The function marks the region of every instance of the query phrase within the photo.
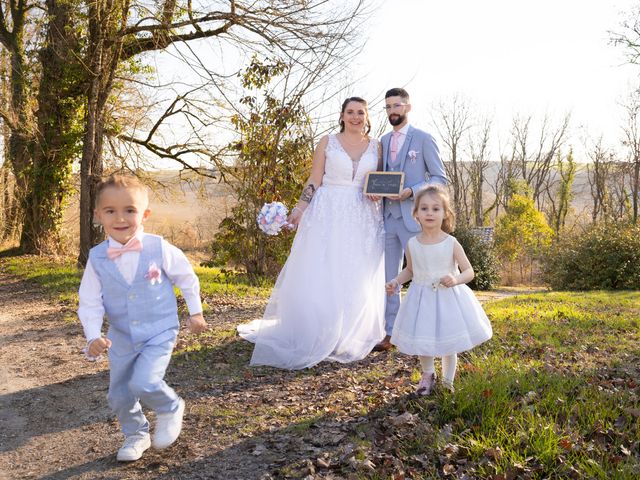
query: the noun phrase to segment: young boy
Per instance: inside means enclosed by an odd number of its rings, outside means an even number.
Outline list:
[[[117,461],[135,461],[152,445],[158,450],[173,444],[181,432],[185,403],[163,380],[179,330],[177,307],[173,284],[179,287],[186,302],[190,315],[188,326],[192,333],[201,333],[208,327],[203,317],[198,280],[184,253],[158,236],[143,233],[142,225],[150,215],[147,189],[134,177],[113,175],[98,185],[95,215],[108,235],[108,239],[91,249],[79,291],[79,315],[87,341],[88,357],[97,357],[108,350],[110,366],[109,405],[120,421],[125,440],[117,455]],[[156,412],[157,421],[152,442],[149,433],[149,424],[142,411],[141,402]],[[104,314],[110,322],[106,337],[101,335]]]

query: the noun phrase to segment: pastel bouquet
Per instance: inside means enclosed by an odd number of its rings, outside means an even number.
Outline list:
[[[287,217],[288,210],[286,206],[280,202],[265,203],[257,216],[257,223],[259,228],[265,233],[269,235],[277,235],[283,227],[288,226]]]

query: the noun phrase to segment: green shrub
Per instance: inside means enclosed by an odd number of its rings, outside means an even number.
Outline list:
[[[545,279],[552,288],[560,290],[577,290],[610,289],[615,290],[640,289],[640,226],[620,223],[601,223],[587,227],[584,231],[565,236],[554,244],[544,263],[544,271]]]
[[[237,202],[228,216],[220,224],[211,247],[211,259],[202,265],[223,267],[230,266],[244,271],[253,285],[261,285],[266,279],[274,281],[286,259],[293,240],[293,234],[282,233],[276,236],[268,236],[257,227],[256,218],[264,203],[280,201],[291,209],[296,203],[310,169],[311,160],[313,156],[313,141],[309,117],[305,111],[301,97],[281,98],[279,80],[274,87],[269,87],[270,82],[281,79],[286,73],[286,66],[280,62],[264,63],[254,58],[251,64],[240,76],[247,95],[239,101],[238,113],[231,118],[238,134],[238,140],[229,144],[229,151],[235,154],[234,163],[219,165],[221,176],[232,189]]]
[[[478,235],[474,233],[469,229],[464,227],[459,226],[454,233],[454,235],[464,249],[467,256],[475,272],[475,278],[467,285],[474,290],[489,290],[496,286],[499,280],[499,265],[494,250],[492,242],[484,240]]]

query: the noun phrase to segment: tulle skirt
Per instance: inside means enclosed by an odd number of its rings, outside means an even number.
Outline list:
[[[384,336],[384,235],[381,202],[374,202],[364,197],[358,187],[322,185],[318,190],[302,218],[288,258],[278,277],[262,319],[238,326],[239,335],[255,344],[251,365],[268,365],[286,369],[300,369],[312,366],[324,360],[333,360],[344,363],[363,359]]]
[[[466,351],[490,339],[492,335],[492,327],[482,307],[470,288],[465,285],[458,285],[452,288],[438,288],[434,291],[431,285],[412,283],[403,299],[394,324],[391,341],[403,353],[412,355],[441,356]]]

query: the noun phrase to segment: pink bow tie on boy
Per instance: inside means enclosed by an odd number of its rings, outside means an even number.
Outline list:
[[[114,260],[126,252],[134,251],[138,252],[142,250],[142,242],[136,237],[132,237],[123,247],[107,247],[107,255],[110,260]]]

